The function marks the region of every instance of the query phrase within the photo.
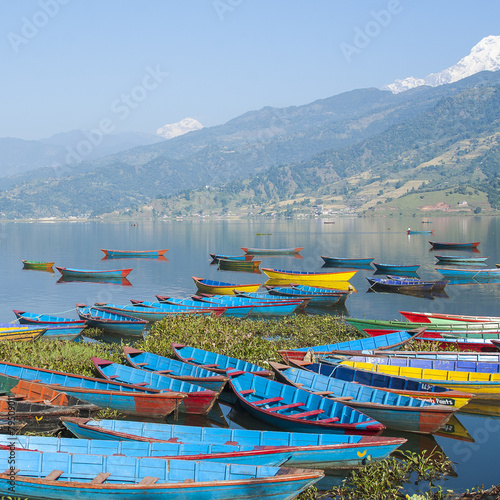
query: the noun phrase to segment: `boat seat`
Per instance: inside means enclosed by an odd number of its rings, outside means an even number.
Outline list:
[[[337,417],[333,417],[328,419],[323,419],[318,422],[324,423],[328,423],[337,422],[341,420]]]
[[[270,403],[281,401],[285,398],[281,397],[274,397],[272,398],[266,399],[255,402],[253,403],[256,405],[261,405],[265,404]]]
[[[21,470],[19,469],[8,469],[1,474],[3,475],[17,475],[17,473]]]
[[[90,481],[90,484],[102,484],[111,474],[110,472],[104,473],[101,472]]]
[[[166,374],[171,373],[174,371],[172,370],[157,370],[159,371],[155,371],[154,373],[162,375],[160,374]]]
[[[324,410],[320,409],[310,411],[296,414],[290,416],[291,418],[295,418],[295,419],[307,417],[319,414],[324,413]]]
[[[235,371],[229,372],[229,375],[232,376],[236,376],[241,375],[246,373],[248,373],[242,370],[237,370]]]
[[[156,483],[159,479],[158,477],[148,476],[146,476],[137,484],[142,485],[151,485]]]
[[[239,391],[242,395],[254,393],[256,391],[253,389],[249,389],[247,390],[243,390]]]
[[[332,391],[314,391],[313,394],[322,396],[326,396],[335,393]]]
[[[54,481],[58,479],[64,472],[65,471],[59,470],[54,470],[48,474],[44,479],[48,481]]]
[[[304,406],[304,403],[296,402],[298,403],[293,403],[291,404],[278,406],[274,408],[269,409],[266,411],[273,412],[278,411],[286,409],[300,407],[300,406]]]
[[[182,482],[187,483],[193,483],[195,482],[194,479],[186,478],[188,479],[186,479]]]
[[[146,362],[142,362],[144,363],[136,363],[136,366],[145,366],[149,364]]]
[[[118,375],[112,375],[107,377],[109,378],[107,379],[111,379],[112,380],[118,378]]]
[[[218,364],[205,364],[207,365],[202,365],[206,368],[218,368],[221,366]]]
[[[146,386],[150,385],[146,382],[139,382],[141,383],[136,383],[132,385],[141,386],[143,387]]]

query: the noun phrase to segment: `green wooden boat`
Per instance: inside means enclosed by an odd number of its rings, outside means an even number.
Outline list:
[[[23,269],[31,269],[49,271],[53,271],[53,268],[54,262],[40,261],[26,260],[22,260],[23,265]]]

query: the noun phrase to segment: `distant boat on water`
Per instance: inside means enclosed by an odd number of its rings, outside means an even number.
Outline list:
[[[109,258],[122,257],[158,257],[163,256],[169,249],[153,250],[119,250],[101,249],[102,252],[104,252],[105,256]]]
[[[40,261],[26,260],[22,260],[23,265],[23,269],[41,270],[46,271],[53,271],[54,262]]]
[[[60,272],[63,277],[78,278],[87,278],[118,279],[125,278],[132,270],[131,268],[127,269],[101,270],[78,269],[72,268],[60,267],[56,266],[56,269]]]

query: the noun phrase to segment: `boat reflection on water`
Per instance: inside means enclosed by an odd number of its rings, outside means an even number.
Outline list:
[[[476,400],[476,398],[472,398],[463,408],[459,409],[461,413],[482,415],[489,416],[500,417],[500,399],[482,399]]]
[[[74,277],[68,277],[62,276],[55,282],[59,284],[63,283],[78,282],[78,283],[85,282],[92,283],[107,284],[125,286],[132,286],[132,283],[126,278],[96,278]]]
[[[388,272],[380,270],[375,270],[373,274],[375,277],[375,275],[380,276],[387,276],[388,274],[393,275],[415,278],[419,279],[419,275],[415,271],[411,271],[399,270],[392,272],[393,271]]]
[[[412,296],[426,299],[430,300],[434,300],[436,298],[450,298],[444,289],[440,290],[423,291],[413,290],[402,290],[404,289],[396,290],[392,290],[388,289],[380,290],[373,286],[368,289],[366,293],[393,293]]]
[[[474,278],[459,278],[449,277],[449,285],[460,285],[481,284],[496,284],[500,283],[500,277],[493,278],[483,277],[478,276]]]

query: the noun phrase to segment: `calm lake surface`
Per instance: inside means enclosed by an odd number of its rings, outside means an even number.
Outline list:
[[[262,267],[303,271],[321,271],[323,263],[322,257],[373,257],[375,262],[394,264],[419,264],[418,277],[425,279],[443,279],[436,267],[436,254],[476,255],[488,256],[487,267],[500,263],[500,217],[434,217],[431,224],[424,224],[419,217],[374,219],[352,218],[331,218],[335,224],[324,224],[324,219],[279,221],[247,220],[141,222],[137,224],[80,222],[69,223],[0,223],[1,266],[0,322],[14,322],[13,309],[77,318],[74,304],[99,302],[128,303],[130,299],[155,300],[155,294],[187,297],[197,291],[191,276],[236,283],[265,283],[266,275],[218,270],[210,261],[209,253],[242,254],[240,247],[267,248],[305,247],[299,259],[293,256],[262,256]],[[496,459],[500,443],[500,404],[483,407],[488,416],[461,412],[448,431],[455,431],[455,437],[403,435],[409,440],[405,448],[417,451],[439,447],[456,465],[457,476],[444,482],[442,487],[460,490],[483,484],[487,487],[500,482]],[[446,286],[447,297],[423,298],[391,293],[368,293],[367,276],[373,276],[373,270],[359,270],[350,281],[357,291],[348,298],[342,314],[373,319],[402,319],[399,310],[499,316],[500,282],[451,285]],[[56,266],[92,269],[134,268],[129,276],[130,286],[85,282],[58,282],[60,274],[22,269],[21,259],[54,261]],[[222,404],[214,413],[211,422],[189,421],[192,425],[223,425],[264,428],[263,424],[236,408]],[[169,249],[165,259],[104,259],[100,248],[125,250]],[[481,242],[476,254],[465,251],[432,250],[428,241]],[[434,234],[406,235],[407,227],[417,230],[434,230]],[[459,433],[460,423],[470,435],[464,440],[464,431]],[[385,435],[397,435],[386,430]]]

